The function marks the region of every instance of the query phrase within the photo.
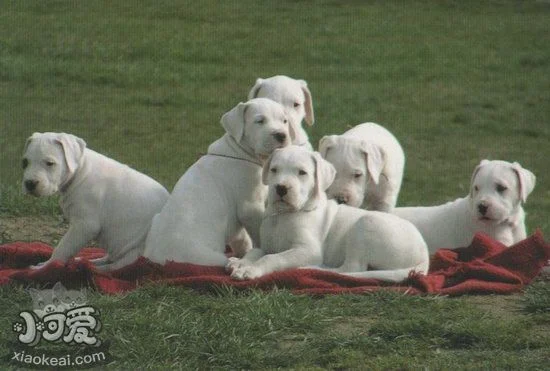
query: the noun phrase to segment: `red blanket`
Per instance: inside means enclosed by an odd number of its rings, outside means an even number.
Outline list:
[[[505,294],[519,291],[539,274],[550,258],[550,245],[545,242],[541,232],[537,233],[509,248],[481,234],[476,235],[470,246],[453,250],[441,249],[433,256],[429,274],[424,276],[411,274],[408,280],[399,284],[391,284],[369,279],[360,279],[329,272],[311,269],[296,269],[273,273],[252,281],[233,281],[223,268],[202,266],[182,263],[155,264],[142,257],[132,265],[110,273],[101,273],[88,260],[103,256],[103,249],[85,248],[79,254],[80,260],[72,260],[65,264],[54,262],[39,270],[32,270],[27,267],[48,259],[53,248],[41,242],[28,243],[16,242],[0,246],[0,286],[12,283],[47,286],[59,281],[67,287],[87,286],[108,294],[126,292],[148,283],[175,285],[211,292],[221,286],[229,286],[239,289],[255,288],[269,290],[277,287],[289,289],[295,293],[318,295],[344,293],[363,293],[378,290],[382,288],[412,294],[426,293],[443,295],[486,294],[494,293]]]

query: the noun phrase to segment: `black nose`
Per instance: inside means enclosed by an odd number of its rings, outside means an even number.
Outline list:
[[[280,143],[284,143],[287,137],[286,133],[278,132],[274,134],[273,135],[278,142]]]
[[[478,204],[478,211],[479,211],[481,215],[485,215],[486,214],[489,207],[486,205],[482,203]]]
[[[35,190],[38,183],[38,181],[28,180],[27,179],[24,183],[25,186],[28,191],[33,191]]]
[[[283,185],[276,185],[276,193],[280,196],[282,197],[286,195],[287,193],[287,187]]]
[[[343,196],[339,196],[337,197],[336,198],[336,202],[339,204],[347,204],[347,198]]]

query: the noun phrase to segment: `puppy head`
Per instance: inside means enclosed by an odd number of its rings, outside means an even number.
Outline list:
[[[283,147],[290,144],[290,138],[292,133],[292,129],[284,109],[281,105],[271,100],[263,98],[256,98],[244,103],[240,103],[230,111],[223,115],[221,119],[221,123],[225,130],[230,135],[240,144],[244,147],[249,148],[253,151],[255,156],[261,160],[265,160],[272,153],[274,149]]]
[[[49,196],[58,192],[72,177],[76,171],[80,163],[86,144],[83,140],[71,134],[59,133],[34,133],[26,142],[22,162],[22,166],[24,170],[23,179],[23,192],[36,196]]]
[[[314,124],[314,117],[311,93],[308,88],[306,81],[293,79],[289,77],[280,75],[264,79],[258,78],[254,86],[249,92],[248,99],[263,97],[271,99],[283,105],[287,111],[292,125],[296,128],[301,125],[302,120],[305,118],[306,123],[310,126]]]
[[[332,135],[323,137],[319,144],[319,151],[323,158],[335,166],[336,172],[336,176],[334,181],[328,189],[327,194],[329,198],[334,199],[339,203],[343,203],[355,207],[361,207],[367,190],[368,181],[369,177],[377,185],[384,165],[384,157],[383,153],[378,146],[370,142],[362,140],[343,137],[343,136]]]
[[[497,224],[513,218],[521,206],[521,203],[526,201],[527,197],[532,191],[535,185],[536,179],[534,174],[528,170],[523,168],[518,162],[513,163],[502,161],[495,161],[483,160],[475,169],[472,176],[470,192],[472,211],[478,221],[488,224]]]
[[[264,166],[262,177],[263,183],[269,186],[267,205],[268,212],[277,213],[315,210],[321,198],[326,197],[324,193],[334,179],[336,171],[332,165],[326,161],[316,152],[309,151],[299,146],[294,145],[281,149],[276,149]]]

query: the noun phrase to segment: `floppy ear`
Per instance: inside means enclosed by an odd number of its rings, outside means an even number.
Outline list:
[[[319,142],[319,147],[318,145],[320,155],[324,158],[326,158],[327,153],[330,148],[336,146],[338,137],[338,135],[330,135],[328,136],[324,136]]]
[[[312,156],[315,163],[315,172],[316,192],[316,196],[327,190],[334,180],[336,173],[334,166],[329,162],[324,159],[318,152],[312,152]]]
[[[473,195],[473,186],[474,180],[477,174],[482,167],[490,162],[489,160],[485,159],[483,159],[476,167],[473,172],[471,177],[470,186],[470,194]]]
[[[246,110],[247,104],[241,102],[231,110],[223,115],[220,122],[223,127],[227,133],[233,137],[238,142],[240,142],[244,134],[244,117]]]
[[[263,166],[262,173],[262,182],[264,185],[268,185],[268,178],[271,161],[274,155],[277,151],[282,150],[279,148],[273,151],[266,161]]]
[[[370,176],[373,180],[375,184],[379,184],[379,179],[383,169],[384,165],[384,155],[379,146],[367,141],[361,141],[361,148],[365,155],[367,163],[367,169]]]
[[[250,91],[248,95],[248,100],[255,98],[256,98],[264,80],[265,79],[259,78],[258,78],[255,83],[255,84]]]
[[[289,131],[289,135],[292,141],[294,141],[297,135],[294,124],[293,123],[289,118],[288,114],[287,116],[287,112],[285,109],[285,117],[287,121],[288,131]]]
[[[332,183],[334,180],[336,173],[336,171],[333,165],[321,157],[320,153],[316,152],[311,152],[312,159],[315,165],[315,172],[314,176],[315,182],[313,192],[310,197],[307,201],[302,208],[303,211],[310,211],[315,209],[321,196]]]
[[[519,192],[520,198],[522,202],[526,202],[528,195],[533,191],[536,181],[536,176],[532,172],[528,170],[523,168],[519,163],[515,162],[512,164],[512,168],[518,177],[519,185]]]
[[[312,99],[311,94],[307,85],[307,82],[304,80],[299,80],[305,99],[304,105],[305,111],[305,120],[308,125],[311,126],[314,124],[314,116]]]
[[[59,144],[60,144],[63,150],[68,172],[68,179],[75,172],[79,164],[84,152],[86,145],[84,140],[71,134],[59,133],[55,140]]]

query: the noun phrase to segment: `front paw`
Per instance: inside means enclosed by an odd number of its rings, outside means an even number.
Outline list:
[[[228,262],[225,266],[225,268],[226,272],[231,273],[242,266],[246,265],[242,258],[231,257],[229,259],[228,257]]]
[[[263,272],[258,268],[252,265],[243,265],[238,268],[234,269],[231,274],[231,278],[238,280],[251,280],[262,276]]]
[[[46,260],[48,261],[38,263],[37,265],[32,265],[31,264],[30,269],[34,270],[38,270],[41,269],[47,265],[50,261],[51,260]]]

